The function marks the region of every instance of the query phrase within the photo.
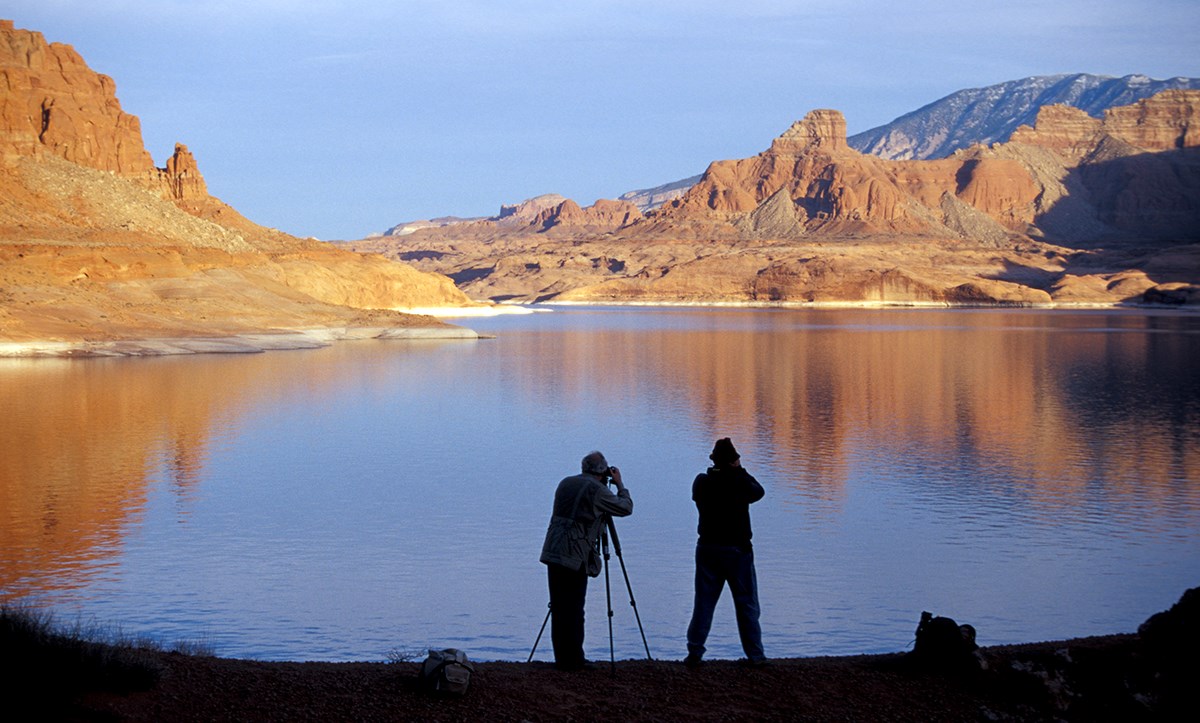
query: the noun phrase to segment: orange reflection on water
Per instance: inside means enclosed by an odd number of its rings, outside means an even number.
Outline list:
[[[0,397],[4,403],[0,437],[0,602],[45,592],[78,589],[120,551],[123,537],[147,504],[150,482],[161,478],[178,501],[179,514],[185,517],[206,463],[214,433],[229,431],[256,406],[273,399],[312,397],[313,405],[349,384],[377,385],[385,383],[390,370],[367,359],[356,365],[343,363],[349,348],[334,351],[182,357],[156,359],[0,360]],[[387,345],[379,344],[378,352],[388,354]]]
[[[731,323],[704,331],[685,323],[682,330],[636,331],[608,329],[557,333],[534,339],[521,379],[528,395],[542,405],[554,404],[583,411],[591,389],[599,388],[603,397],[643,400],[650,394],[664,407],[683,406],[710,438],[729,435],[738,440],[756,440],[758,448],[778,458],[790,481],[810,499],[839,500],[859,455],[881,458],[968,458],[1025,483],[1022,489],[1048,517],[1059,506],[1076,504],[1087,487],[1102,481],[1111,493],[1133,492],[1162,504],[1173,504],[1172,489],[1198,467],[1200,443],[1194,400],[1197,377],[1187,361],[1196,345],[1192,338],[1156,331],[1162,319],[1129,315],[1102,318],[1015,312],[956,313],[891,311],[727,312],[731,318],[754,313],[754,324]],[[1192,407],[1171,409],[1171,384],[1189,383]]]
[[[646,324],[622,323],[582,330],[525,331],[455,349],[424,364],[406,364],[437,345],[342,344],[322,351],[142,360],[0,361],[0,600],[78,588],[121,551],[122,540],[159,488],[174,497],[184,521],[204,475],[214,440],[284,398],[317,416],[331,401],[355,394],[388,401],[420,387],[449,395],[470,395],[475,384],[501,386],[504,408],[487,414],[514,415],[503,433],[515,436],[507,448],[532,447],[542,413],[551,409],[562,418],[615,414],[629,424],[641,417],[659,417],[707,445],[718,436],[733,436],[743,454],[755,449],[806,500],[824,501],[836,512],[851,479],[866,467],[888,475],[887,464],[908,465],[906,473],[919,478],[929,460],[957,460],[954,473],[1006,480],[1045,520],[1103,486],[1105,495],[1131,495],[1161,508],[1176,503],[1180,486],[1194,485],[1200,464],[1200,429],[1194,335],[1157,331],[1162,319],[1130,315],[1096,318],[1026,313],[679,311]],[[632,441],[654,454],[681,454],[651,438]],[[634,432],[614,426],[613,439]]]
[[[166,456],[185,486],[202,464],[207,440],[207,418],[195,405],[206,395],[197,379],[185,377],[161,365],[143,364],[137,376],[115,373],[112,361],[23,360],[5,362],[0,374],[0,392],[6,403],[0,438],[0,506],[6,518],[0,528],[0,589],[7,598],[39,591],[74,588],[82,581],[71,572],[91,566],[118,550],[126,529],[146,503],[146,479]]]

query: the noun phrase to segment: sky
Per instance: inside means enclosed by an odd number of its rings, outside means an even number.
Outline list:
[[[844,113],[850,134],[868,130],[956,91],[1032,76],[1065,73],[1200,77],[1200,0],[952,0],[845,0],[817,3],[770,0],[166,0],[2,0],[0,16],[77,49],[91,68],[114,78],[122,108],[140,118],[146,146],[161,167],[177,141],[189,145],[212,193],[260,224],[326,240],[362,238],[408,220],[495,215],[501,206],[545,193],[560,193],[583,204],[699,174],[714,160],[753,156],[812,108],[834,108]]]

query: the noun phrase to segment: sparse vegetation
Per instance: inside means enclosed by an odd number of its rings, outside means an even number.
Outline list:
[[[407,663],[419,661],[425,657],[425,653],[421,650],[416,650],[405,648],[393,648],[387,654],[387,662],[392,663]]]
[[[24,701],[44,713],[68,710],[74,697],[89,691],[109,691],[123,693],[151,688],[158,682],[161,671],[158,655],[160,649],[154,643],[105,632],[97,626],[78,622],[70,626],[57,626],[51,613],[30,608],[2,607],[0,611],[0,679],[8,690],[4,697],[7,702]]]

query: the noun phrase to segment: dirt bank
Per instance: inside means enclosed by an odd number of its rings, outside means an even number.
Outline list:
[[[417,684],[418,663],[270,663],[162,653],[159,681],[151,690],[129,693],[93,692],[80,697],[68,715],[77,719],[146,721],[289,720],[559,721],[564,720],[660,721],[789,720],[834,721],[1113,720],[1169,720],[1184,686],[1171,687],[1170,678],[1155,668],[1137,635],[1111,636],[983,649],[988,669],[937,671],[912,667],[902,654],[829,658],[780,659],[763,668],[748,668],[735,661],[710,661],[693,670],[676,661],[618,661],[614,673],[606,662],[589,671],[562,672],[545,663],[479,663],[465,698],[436,698],[422,692]]]

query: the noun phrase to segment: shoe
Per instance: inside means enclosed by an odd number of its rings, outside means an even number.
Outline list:
[[[571,671],[594,670],[599,669],[597,665],[590,661],[585,660],[575,662],[563,663],[555,662],[555,668],[562,671]]]
[[[745,658],[738,661],[739,665],[750,668],[761,668],[766,667],[770,664],[768,659],[764,657],[765,658],[757,658],[749,659]]]
[[[700,667],[703,661],[700,655],[693,653],[689,653],[684,660],[684,663],[686,667],[693,669]]]

